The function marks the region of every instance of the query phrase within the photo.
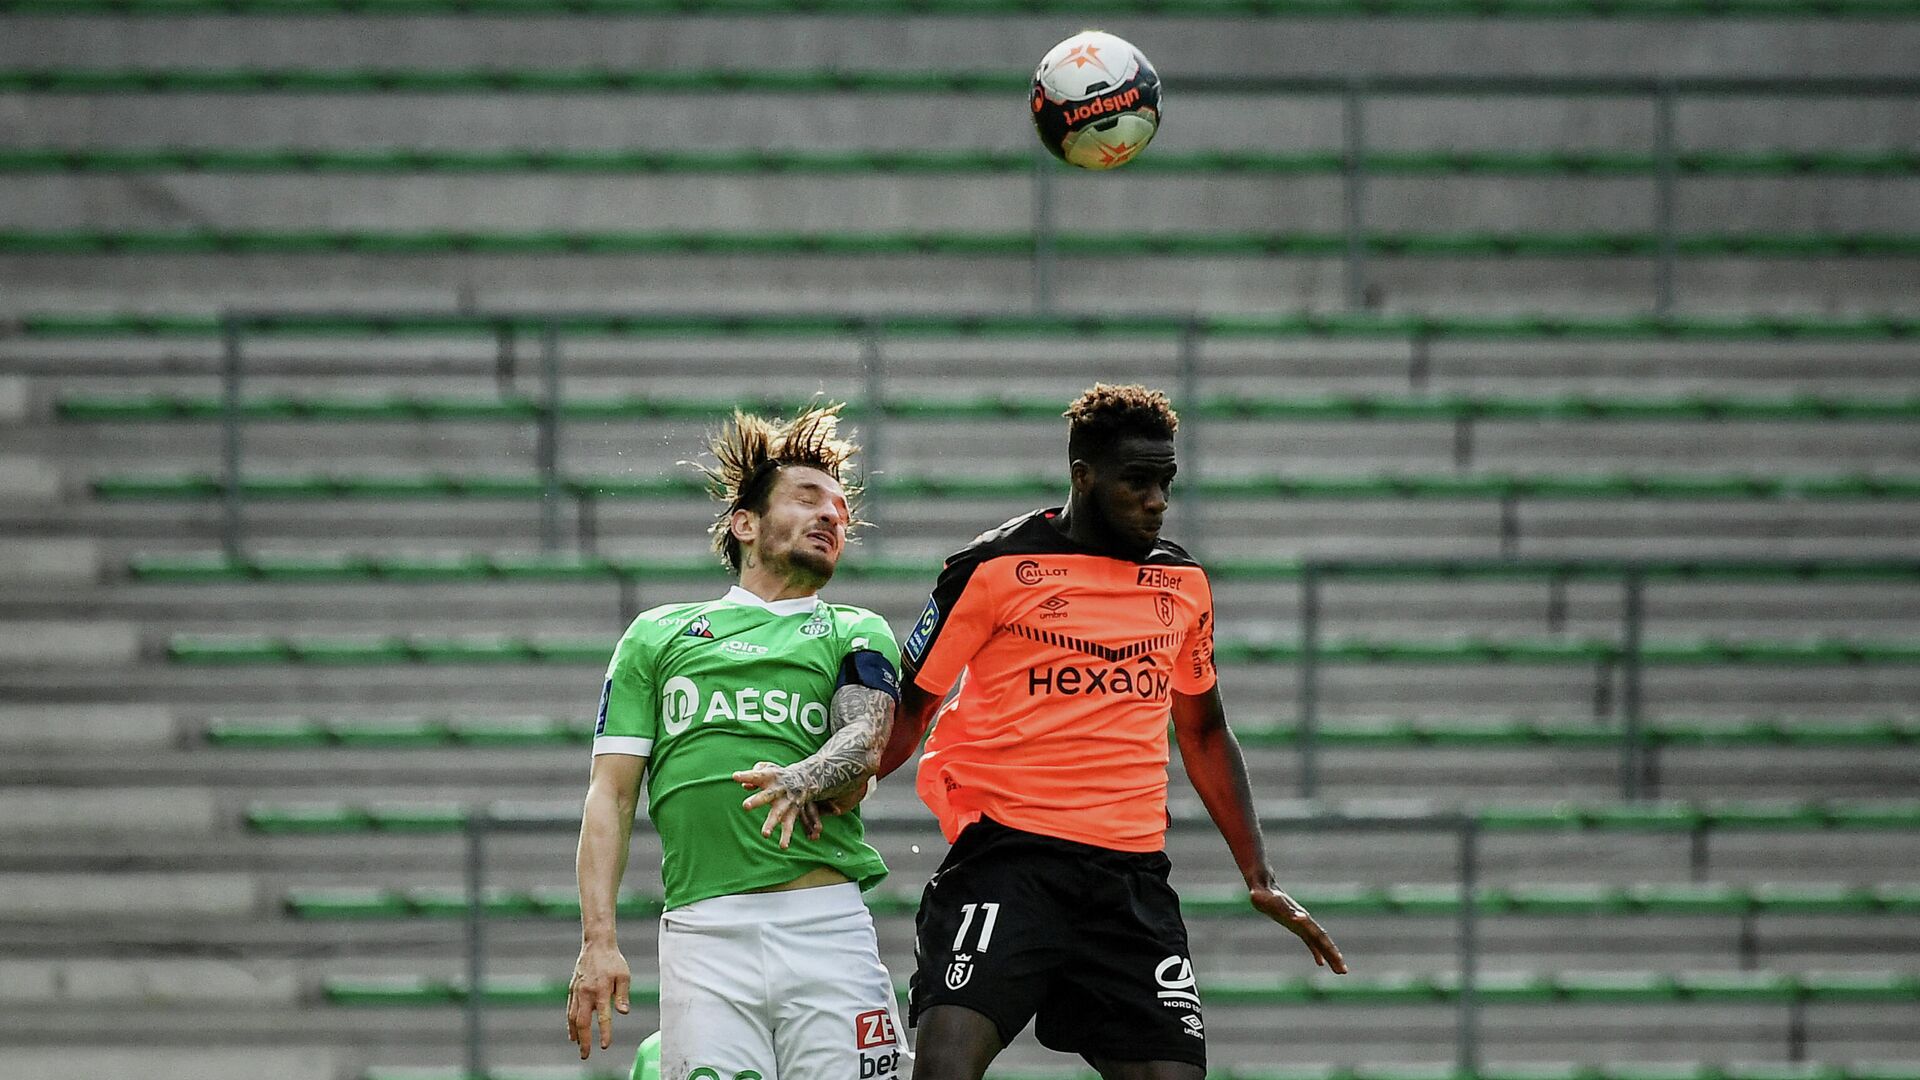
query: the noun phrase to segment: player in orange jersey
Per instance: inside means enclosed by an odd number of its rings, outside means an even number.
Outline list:
[[[1252,906],[1301,938],[1318,964],[1346,973],[1340,950],[1309,914],[1281,890],[1267,858],[1240,749],[1225,720],[1213,665],[1213,603],[1206,574],[1182,548],[1159,537],[1177,467],[1173,439],[1178,421],[1164,394],[1143,387],[1100,384],[1067,408],[1072,490],[1066,506],[1034,511],[988,532],[947,560],[925,610],[904,645],[906,670],[900,714],[879,768],[883,776],[909,759],[936,713],[941,717],[918,768],[917,791],[937,816],[951,849],[921,899],[909,1017],[918,1032],[914,1080],[979,1080],[1000,1050],[1032,1020],[1044,1046],[1082,1055],[1107,1080],[1203,1080],[1206,1033],[1186,936],[1164,851],[1169,711],[1189,777],[1244,874]]]

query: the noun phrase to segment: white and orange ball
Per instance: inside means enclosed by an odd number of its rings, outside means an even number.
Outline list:
[[[1074,35],[1049,50],[1034,73],[1030,99],[1033,124],[1043,144],[1056,156],[1072,165],[1097,170],[1116,168],[1133,160],[1155,135],[1161,116],[1161,85],[1156,71],[1143,53],[1122,38],[1091,29]]]

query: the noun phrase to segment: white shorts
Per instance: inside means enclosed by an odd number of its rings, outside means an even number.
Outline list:
[[[659,937],[660,968],[661,1080],[882,1080],[903,1070],[891,976],[880,962],[872,920],[854,883],[810,889],[717,897],[665,912]]]

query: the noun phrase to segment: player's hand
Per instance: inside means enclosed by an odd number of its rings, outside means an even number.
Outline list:
[[[581,1060],[590,1057],[596,1018],[599,1026],[599,1048],[605,1051],[611,1047],[613,1011],[624,1015],[629,1012],[631,975],[628,963],[616,947],[583,945],[569,987],[567,1007],[567,1027],[569,1040],[578,1044]]]
[[[870,776],[865,783],[854,791],[838,797],[818,801],[812,805],[826,816],[840,816],[858,807],[877,787],[878,777]]]
[[[1305,909],[1284,892],[1269,885],[1255,885],[1250,890],[1250,899],[1254,907],[1298,936],[1306,945],[1318,966],[1323,966],[1338,974],[1347,974],[1348,968],[1340,951],[1327,933]]]
[[[768,808],[768,816],[761,829],[763,837],[771,837],[776,827],[780,828],[779,847],[788,849],[795,826],[799,824],[810,839],[818,839],[820,832],[820,811],[814,807],[813,793],[800,788],[785,768],[771,762],[761,761],[753,769],[734,773],[733,778],[745,788],[756,792],[743,802],[743,809],[750,811],[763,807]]]

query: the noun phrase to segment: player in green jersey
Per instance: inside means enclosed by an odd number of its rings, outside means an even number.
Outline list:
[[[577,858],[584,935],[568,1001],[568,1036],[588,1058],[597,1021],[601,1049],[610,1047],[612,1011],[628,1012],[630,970],[615,941],[615,907],[642,777],[647,778],[648,814],[661,836],[665,910],[660,926],[661,1080],[744,1080],[891,1075],[899,1066],[891,978],[880,962],[872,923],[859,894],[887,874],[855,810],[888,737],[898,697],[898,646],[884,619],[864,609],[828,604],[816,595],[832,576],[854,523],[842,474],[858,448],[836,436],[839,405],[810,409],[785,424],[739,413],[710,443],[717,465],[706,472],[725,507],[713,528],[714,546],[740,581],[721,599],[656,607],[636,617],[614,652],[603,689]]]

